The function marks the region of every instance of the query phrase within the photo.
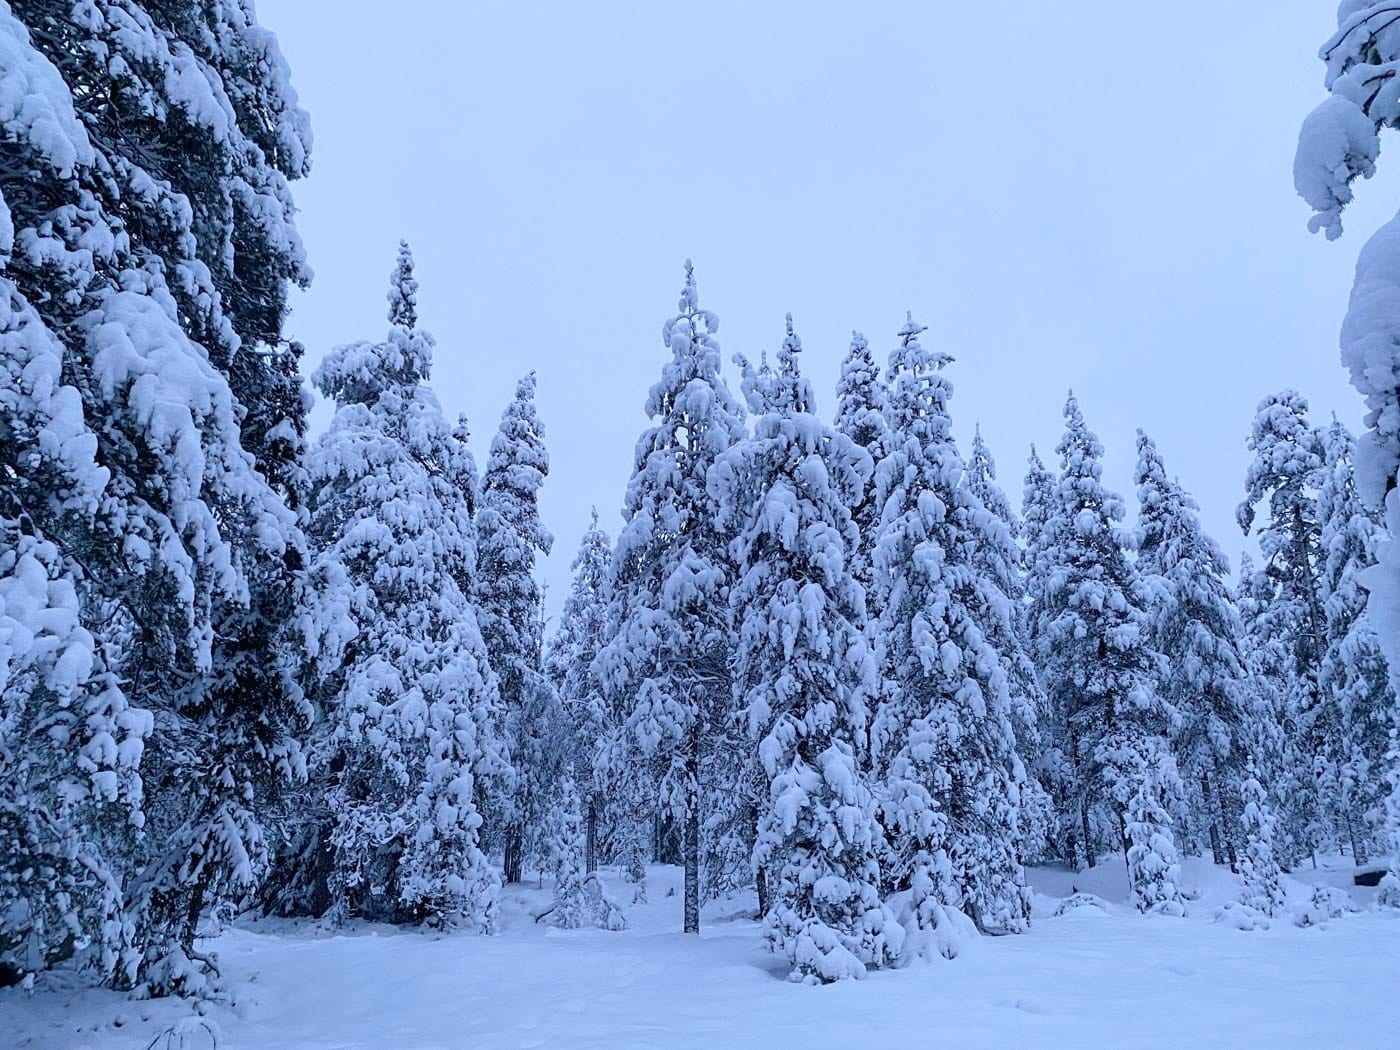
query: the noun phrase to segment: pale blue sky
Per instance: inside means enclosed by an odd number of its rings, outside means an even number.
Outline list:
[[[929,328],[928,341],[954,353],[955,424],[965,439],[979,420],[1015,504],[1030,441],[1051,461],[1069,386],[1108,449],[1106,478],[1130,500],[1135,427],[1155,435],[1169,467],[1203,503],[1205,521],[1235,562],[1243,541],[1232,521],[1247,459],[1244,443],[1256,401],[1286,384],[1304,391],[1321,421],[1333,411],[1355,429],[1362,409],[1337,360],[1336,336],[1359,246],[1400,200],[1396,182],[1365,187],[1339,243],[1309,235],[1290,178],[1297,123],[1322,95],[1317,48],[1335,23],[1330,2],[1120,4],[1098,3],[527,3],[432,0],[259,0],[260,20],[278,34],[315,132],[314,175],[294,187],[316,283],[295,301],[290,333],[308,344],[311,364],[335,343],[383,335],[386,281],[399,236],[410,239],[419,263],[421,321],[438,339],[434,387],[448,412],[470,414],[479,465],[518,375],[535,368],[553,465],[542,510],[558,541],[545,570],[556,609],[592,503],[614,533],[646,393],[663,360],[660,325],[674,310],[685,256],[695,258],[702,303],[720,315],[724,356],[777,348],[786,311],[793,312],[824,415],[853,326],[885,357],[908,308]]]

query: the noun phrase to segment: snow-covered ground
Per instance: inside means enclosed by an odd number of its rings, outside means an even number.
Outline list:
[[[1400,1047],[1400,916],[1372,910],[1374,890],[1352,887],[1342,860],[1287,881],[1293,904],[1309,900],[1312,882],[1344,887],[1362,911],[1306,929],[1280,918],[1266,931],[1242,932],[1212,921],[1218,905],[1236,895],[1233,875],[1196,859],[1185,864],[1186,883],[1201,892],[1187,920],[1139,915],[1125,907],[1126,881],[1121,863],[1105,863],[1087,873],[1035,869],[1036,922],[1027,936],[981,939],[954,961],[936,960],[823,988],[789,984],[777,959],[761,951],[749,901],[720,902],[707,908],[701,938],[680,935],[679,869],[654,867],[649,878],[650,904],[631,906],[626,932],[552,930],[530,918],[548,902],[549,889],[512,887],[505,896],[500,935],[435,934],[367,926],[336,930],[283,922],[242,922],[212,942],[233,999],[207,1008],[224,1050],[493,1050],[497,1048],[826,1048],[901,1047],[927,1043],[948,1047],[1189,1047]],[[183,1022],[185,1048],[211,1047],[208,1029],[179,1001],[133,1002],[61,974],[47,977],[32,996],[15,989],[0,992],[0,1047],[110,1050],[183,1045],[163,1033]],[[1109,904],[1053,915],[1057,900],[1076,889],[1104,897]],[[631,894],[608,872],[620,900]]]

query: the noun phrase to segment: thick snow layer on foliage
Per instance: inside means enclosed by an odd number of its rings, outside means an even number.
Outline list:
[[[1238,877],[1193,858],[1182,865],[1186,888],[1201,895],[1185,921],[1140,915],[1130,904],[1123,864],[1106,862],[1086,873],[1060,868],[1030,870],[1036,918],[1029,934],[976,940],[952,961],[939,958],[821,988],[789,984],[784,962],[760,950],[751,897],[708,904],[701,938],[678,934],[680,869],[652,868],[653,903],[630,907],[628,931],[559,930],[533,920],[552,900],[551,884],[506,889],[498,936],[445,935],[362,924],[333,931],[278,921],[239,926],[210,942],[233,989],[231,1001],[212,1004],[202,1018],[180,1001],[134,1002],[61,973],[44,977],[33,997],[15,989],[0,991],[7,1046],[31,1050],[123,1050],[146,1047],[158,1033],[183,1024],[187,1047],[207,1048],[210,1028],[221,1033],[221,1047],[306,1050],[334,1047],[393,1047],[399,1050],[502,1050],[521,1047],[616,1048],[840,1048],[937,1044],[962,1048],[1113,1046],[1146,1050],[1206,1046],[1389,1046],[1400,1023],[1400,1001],[1377,990],[1400,987],[1400,918],[1374,910],[1375,889],[1350,887],[1350,866],[1327,867],[1284,878],[1290,907],[1315,915],[1313,882],[1363,909],[1302,928],[1285,919],[1247,933],[1212,920],[1219,907],[1239,895]],[[1074,892],[1097,905],[1054,912]],[[620,891],[619,875],[607,869],[604,880]]]

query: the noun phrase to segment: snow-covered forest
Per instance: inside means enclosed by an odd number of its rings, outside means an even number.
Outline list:
[[[638,305],[662,322],[651,389],[618,389],[616,406],[645,405],[628,481],[581,536],[554,536],[540,511],[550,472],[550,431],[536,401],[546,370],[525,371],[496,421],[451,416],[435,394],[433,316],[450,308],[421,294],[409,244],[385,252],[385,328],[313,354],[288,336],[289,296],[312,280],[292,193],[310,169],[311,131],[277,42],[246,0],[0,0],[0,813],[0,1046],[730,1046],[800,1029],[814,1048],[948,1025],[948,1045],[1229,1045],[1344,1029],[1368,1047],[1395,1037],[1400,1014],[1383,992],[1400,971],[1400,493],[1400,218],[1362,247],[1350,304],[1337,302],[1342,362],[1367,412],[1360,432],[1310,409],[1305,390],[1265,390],[1237,430],[1249,453],[1231,537],[1209,535],[1189,479],[1138,429],[1131,491],[1109,485],[1092,403],[1055,390],[1063,425],[1029,450],[998,450],[994,418],[958,440],[959,348],[939,345],[914,311],[851,337],[834,390],[813,381],[792,313],[757,357],[726,351],[702,266],[676,265],[677,301]],[[1394,2],[1345,0],[1321,53],[1326,87],[1301,125],[1293,178],[1318,230],[1335,239],[1358,180],[1376,172],[1382,131],[1400,124],[1400,22]],[[559,543],[577,551],[559,614],[547,616],[540,561]],[[1259,989],[1255,1015],[1220,1004],[1231,986]]]

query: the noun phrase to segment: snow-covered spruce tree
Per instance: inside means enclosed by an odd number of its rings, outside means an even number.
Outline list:
[[[1042,557],[1049,539],[1047,527],[1058,505],[1058,482],[1032,444],[1024,477],[1020,527],[1024,593],[1021,611],[1024,636],[1042,695],[1037,731],[1039,751],[1029,768],[1035,780],[1043,786],[1050,798],[1052,820],[1047,830],[1049,855],[1072,865],[1080,860],[1081,813],[1073,800],[1074,778],[1067,724],[1059,717],[1045,694],[1044,681],[1038,663],[1044,644],[1038,633],[1049,579],[1040,574],[1054,569],[1053,559]]]
[[[487,817],[499,826],[506,882],[520,882],[527,853],[540,858],[549,794],[563,769],[556,734],[561,725],[557,695],[542,669],[541,591],[534,577],[535,558],[550,551],[554,539],[539,518],[538,495],[549,468],[543,428],[535,410],[535,376],[532,372],[518,382],[514,398],[504,411],[483,472],[477,517],[478,561],[474,593],[482,635],[497,675],[514,780],[509,794],[489,806]]]
[[[61,537],[86,532],[108,478],[92,457],[96,443],[84,425],[78,391],[61,383],[64,350],[11,280],[0,276],[0,433],[5,437],[0,467],[0,837],[7,845],[0,857],[0,986],[25,978],[71,952],[74,941],[88,941],[92,959],[110,973],[123,946],[120,846],[126,845],[142,818],[138,764],[151,716],[128,704],[82,614],[80,567],[41,531],[46,527]]]
[[[875,549],[875,588],[885,677],[890,684],[873,724],[872,747],[875,771],[886,783],[881,815],[898,865],[890,881],[913,887],[915,916],[924,930],[941,921],[943,906],[963,911],[985,930],[1022,930],[1029,919],[1028,898],[1020,862],[1020,791],[1024,777],[1011,726],[1008,665],[1014,654],[996,648],[1015,639],[1012,601],[973,554],[977,546],[1008,548],[1006,524],[990,514],[963,480],[964,466],[952,436],[948,404],[953,388],[942,372],[950,356],[924,348],[918,337],[925,329],[909,318],[899,332],[900,346],[890,355],[891,450],[877,467],[876,490],[884,510]],[[946,878],[934,879],[934,868],[945,868]]]
[[[129,845],[141,820],[141,783],[136,770],[150,715],[131,706],[108,669],[101,632],[83,613],[85,579],[78,558],[62,548],[90,534],[110,477],[96,462],[97,440],[86,425],[82,392],[63,380],[65,357],[74,358],[36,308],[82,273],[74,256],[43,275],[16,252],[15,234],[32,236],[42,211],[28,208],[13,176],[0,176],[0,186],[15,226],[0,243],[0,436],[0,759],[0,837],[8,846],[0,855],[0,985],[28,975],[69,952],[72,939],[89,941],[93,959],[111,973],[125,942],[121,932],[122,872],[119,847]],[[24,29],[7,11],[0,15],[0,36],[9,57],[8,75],[25,85],[31,116],[11,112],[4,117],[5,137],[19,168],[54,182],[54,192],[77,196],[77,160],[93,165],[97,159],[72,109],[70,91],[30,42]]]
[[[1242,552],[1234,599],[1242,624],[1242,654],[1246,673],[1243,685],[1251,717],[1246,729],[1247,747],[1253,758],[1258,778],[1268,794],[1275,817],[1275,848],[1281,864],[1306,853],[1301,825],[1295,820],[1297,800],[1307,793],[1296,781],[1311,777],[1311,768],[1297,761],[1293,739],[1287,731],[1289,708],[1297,691],[1295,665],[1290,644],[1274,632],[1270,615],[1274,591],[1266,575],[1257,571],[1248,551]]]
[[[478,781],[503,779],[497,688],[472,604],[458,582],[475,567],[469,508],[459,474],[465,456],[428,385],[434,341],[396,307],[391,291],[391,326],[384,342],[337,346],[314,373],[314,382],[336,405],[335,417],[310,454],[309,530],[315,552],[308,620],[317,673],[315,693],[327,726],[315,762],[318,776],[329,778],[326,803],[333,863],[328,893],[336,913],[397,921],[465,921],[489,929],[499,882],[481,847]],[[403,289],[407,268],[402,255],[390,287]]]
[[[1366,863],[1373,835],[1383,822],[1384,778],[1389,731],[1397,709],[1396,695],[1390,684],[1387,664],[1371,617],[1366,610],[1367,596],[1359,575],[1376,565],[1376,550],[1384,535],[1377,513],[1366,508],[1357,497],[1354,480],[1354,441],[1345,427],[1335,421],[1321,432],[1324,466],[1317,494],[1324,613],[1328,640],[1319,669],[1319,681],[1328,727],[1313,765],[1325,805],[1337,815],[1356,864]]]
[[[1316,213],[1309,222],[1310,230],[1324,230],[1329,240],[1342,235],[1342,212],[1353,198],[1353,181],[1375,174],[1382,130],[1400,123],[1400,95],[1395,74],[1400,55],[1400,24],[1389,0],[1346,0],[1338,6],[1338,29],[1321,47],[1327,97],[1303,120],[1294,167],[1294,186]],[[1399,216],[1381,227],[1360,251],[1348,309],[1340,333],[1341,359],[1366,404],[1366,430],[1359,440],[1356,458],[1357,490],[1368,506],[1384,509],[1390,536],[1400,535],[1400,496],[1396,495],[1400,466],[1400,345],[1394,335],[1400,316],[1400,222]],[[1400,693],[1400,546],[1388,539],[1377,546],[1378,565],[1367,577],[1368,604],[1380,643],[1389,659],[1393,688]]]
[[[1316,850],[1331,834],[1313,772],[1328,730],[1319,678],[1321,660],[1326,648],[1326,625],[1320,567],[1321,549],[1315,490],[1323,462],[1320,438],[1308,421],[1306,400],[1290,389],[1261,400],[1247,446],[1255,454],[1246,474],[1246,496],[1237,509],[1238,522],[1247,534],[1254,525],[1258,506],[1267,506],[1267,518],[1256,530],[1264,564],[1253,579],[1260,603],[1260,629],[1282,642],[1289,658],[1282,715],[1287,764],[1294,772],[1283,815],[1285,856],[1290,866]]]
[[[763,394],[755,398],[754,433],[718,459],[707,482],[724,524],[733,529],[738,574],[729,593],[737,631],[733,676],[735,696],[757,747],[770,788],[761,810],[752,863],[766,874],[770,903],[763,927],[770,949],[789,958],[792,980],[823,982],[864,976],[867,969],[893,963],[904,934],[880,899],[875,800],[858,767],[856,753],[867,726],[867,704],[876,683],[875,665],[864,635],[864,596],[846,558],[859,540],[848,509],[872,472],[869,455],[849,438],[818,421],[811,388],[797,365],[801,347],[789,317],[776,371]]]
[[[1124,548],[1122,500],[1101,484],[1102,445],[1086,425],[1073,394],[1065,406],[1066,431],[1058,447],[1062,460],[1055,508],[1041,539],[1036,571],[1045,591],[1037,597],[1039,664],[1056,719],[1064,724],[1072,766],[1073,802],[1080,815],[1085,855],[1092,864],[1100,842],[1118,840],[1128,857],[1130,885],[1139,909],[1180,912],[1182,906],[1175,884],[1175,857],[1167,818],[1181,789],[1167,738],[1179,717],[1158,693],[1159,657],[1151,648],[1144,591]]]
[[[1389,745],[1386,753],[1383,816],[1380,839],[1389,859],[1389,869],[1381,882],[1377,902],[1380,907],[1400,908],[1400,711],[1395,711],[1389,733]]]
[[[714,461],[743,436],[742,411],[721,377],[716,315],[701,308],[689,261],[678,314],[666,322],[662,335],[671,356],[646,400],[646,412],[655,422],[639,439],[624,508],[625,523],[615,548],[610,640],[594,665],[601,682],[629,708],[626,742],[615,752],[622,763],[634,746],[647,767],[654,787],[650,794],[682,825],[685,874],[684,931],[699,933],[702,777],[721,732],[730,722],[728,587],[733,576],[726,535],[716,523],[716,507],[705,486]]]
[[[73,5],[38,1],[7,7],[1,21],[23,103],[3,118],[13,155],[0,182],[6,205],[8,331],[37,353],[44,335],[62,352],[62,380],[78,397],[68,405],[64,456],[90,454],[104,472],[98,485],[71,485],[35,501],[13,471],[6,485],[25,509],[24,535],[52,541],[63,554],[50,575],[72,581],[82,623],[97,642],[85,730],[68,738],[75,753],[94,739],[103,743],[77,781],[70,780],[74,839],[52,834],[43,849],[75,859],[72,841],[81,841],[82,885],[68,914],[79,950],[116,979],[150,993],[202,988],[204,979],[190,953],[201,914],[250,890],[267,859],[264,818],[281,785],[301,770],[293,733],[304,712],[277,649],[302,542],[285,497],[294,476],[301,398],[294,365],[276,353],[287,279],[304,277],[285,182],[305,170],[307,136],[274,41],[239,3],[203,10],[140,3]],[[236,288],[207,265],[235,239],[246,280],[265,282],[268,323],[243,325]],[[238,178],[251,187],[246,223],[219,211],[218,196]],[[196,151],[225,182],[168,177]],[[242,382],[235,366],[267,353],[268,385]],[[88,820],[86,802],[122,801],[129,813]],[[145,727],[149,727],[139,790],[131,769]],[[109,907],[120,884],[124,916],[113,920]],[[37,366],[14,393],[47,380]],[[82,489],[97,497],[95,510],[80,508]],[[44,779],[57,787],[69,775],[57,767]],[[26,759],[13,774],[23,780],[36,768]],[[21,936],[33,944],[32,911]],[[81,902],[100,900],[103,919]]]
[[[1241,884],[1240,902],[1269,916],[1278,914],[1285,902],[1280,869],[1274,854],[1274,832],[1275,820],[1266,794],[1258,781],[1252,758],[1247,765],[1240,789],[1243,806],[1241,819],[1245,841],[1244,855],[1240,862]]]
[[[566,929],[575,929],[588,922],[586,897],[584,893],[585,865],[585,834],[579,796],[572,773],[566,773],[559,782],[555,806],[551,815],[548,846],[549,860],[554,880],[553,906],[548,918],[553,925]]]
[[[880,380],[879,368],[864,336],[854,330],[837,385],[837,409],[834,421],[835,429],[866,451],[873,463],[878,463],[886,454],[890,437],[886,417],[887,387]],[[848,554],[852,572],[870,597],[873,574],[873,547],[881,513],[876,496],[873,475],[857,495],[851,515],[860,532],[860,539],[855,549]]]
[[[1400,349],[1393,334],[1400,315],[1400,220],[1400,216],[1381,227],[1360,251],[1349,305],[1340,333],[1341,359],[1367,406],[1366,427],[1356,449],[1356,485],[1363,502],[1384,512],[1389,537],[1376,544],[1377,565],[1365,575],[1368,615],[1388,661],[1392,691],[1400,695],[1400,547],[1392,538],[1400,534]],[[1375,174],[1381,130],[1396,126],[1400,111],[1394,71],[1400,56],[1400,29],[1389,4],[1380,0],[1349,0],[1338,7],[1338,29],[1319,52],[1326,66],[1325,86],[1329,94],[1303,121],[1294,168],[1295,187],[1315,212],[1309,228],[1325,230],[1329,239],[1340,237],[1342,212],[1352,199],[1354,179]],[[1400,755],[1393,747],[1381,777],[1396,784]]]
[[[1018,544],[1021,523],[997,480],[996,465],[977,425],[962,481],[990,517],[985,535],[995,542],[977,543],[971,558],[975,573],[990,578],[1008,599],[1011,631],[1002,637],[1000,616],[988,626],[990,644],[1006,659],[1010,718],[1022,767],[1020,795],[1021,848],[1027,860],[1047,856],[1055,816],[1051,795],[1039,778],[1044,751],[1040,723],[1047,721],[1044,696],[1031,653],[1023,553]]]
[[[600,753],[610,735],[619,728],[591,666],[606,639],[607,615],[611,584],[612,545],[608,534],[599,527],[596,507],[571,567],[573,574],[570,592],[562,608],[557,629],[545,657],[545,668],[560,700],[569,731],[568,750],[573,768],[584,773],[585,870],[592,873],[598,865],[599,825],[608,802],[600,772],[603,757]]]
[[[1241,645],[1242,626],[1227,582],[1228,564],[1216,542],[1202,531],[1195,502],[1177,482],[1169,480],[1161,457],[1151,439],[1139,429],[1137,439],[1138,457],[1135,478],[1139,503],[1136,569],[1149,596],[1150,644],[1164,659],[1160,693],[1181,717],[1172,742],[1189,801],[1183,821],[1191,831],[1205,830],[1215,863],[1236,865],[1238,857],[1235,821],[1237,789],[1248,750],[1247,729],[1251,716]]]

